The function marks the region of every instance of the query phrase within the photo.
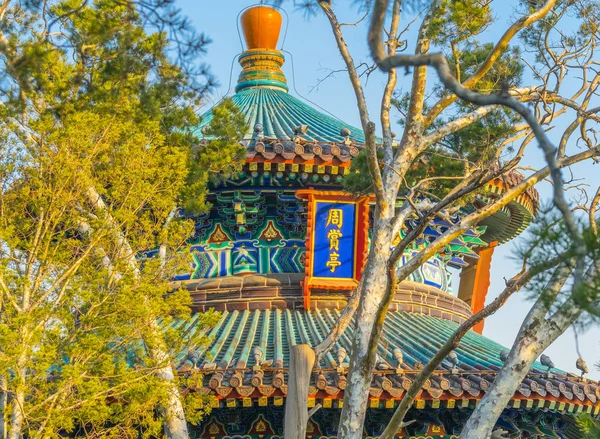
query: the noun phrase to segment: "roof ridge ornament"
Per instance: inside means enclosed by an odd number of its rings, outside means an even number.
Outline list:
[[[342,127],[340,131],[340,136],[343,137],[345,146],[348,146],[352,144],[352,142],[350,139],[351,134],[351,130],[349,128],[345,127]]]

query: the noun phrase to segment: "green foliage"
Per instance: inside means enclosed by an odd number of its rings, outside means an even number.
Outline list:
[[[437,178],[421,185],[420,189],[435,197],[441,198],[454,186],[456,181],[451,179],[436,179],[442,176],[453,177],[462,175],[464,171],[464,162],[440,148],[431,148],[417,159],[406,174],[405,183],[400,190],[400,194],[404,195],[408,193],[409,189],[420,183],[426,178]],[[344,180],[344,189],[352,193],[364,195],[372,193],[372,179],[370,175],[365,151],[363,149],[352,161],[350,171]],[[381,164],[383,158],[383,153],[380,149],[378,156]],[[467,202],[468,198],[462,201]]]
[[[442,151],[436,153],[432,150],[428,154],[424,155],[414,163],[410,170],[406,174],[406,180],[400,192],[406,194],[410,187],[414,186],[425,178],[441,176],[440,169],[444,169],[444,175],[459,175],[463,169],[463,165],[461,161],[457,160],[453,160],[453,157]],[[372,193],[372,180],[369,173],[366,154],[363,149],[353,160],[351,166],[349,174],[345,177],[344,184],[344,188],[350,192],[358,194]],[[421,188],[437,196],[442,196],[452,185],[452,181],[434,180]],[[378,153],[378,157],[381,163],[383,159],[383,153],[381,149]]]
[[[155,372],[176,361],[178,354],[207,342],[205,331],[219,316],[207,313],[196,323],[199,329],[194,336],[175,331],[173,321],[189,322],[191,298],[185,290],[172,292],[167,278],[187,263],[184,252],[177,252],[194,229],[191,221],[168,221],[177,205],[204,206],[205,186],[213,176],[234,172],[240,165],[240,147],[233,140],[243,128],[238,111],[228,102],[220,107],[212,127],[216,140],[201,148],[193,130],[198,121],[193,107],[200,97],[187,76],[167,58],[168,41],[163,33],[148,33],[135,7],[115,0],[98,0],[71,13],[81,2],[62,0],[49,4],[44,16],[41,8],[8,7],[0,30],[10,43],[0,47],[4,61],[3,104],[0,108],[0,374],[2,385],[13,397],[4,415],[23,414],[22,427],[12,420],[8,428],[19,429],[28,437],[53,438],[66,433],[89,437],[158,437],[162,436],[161,405],[166,399],[168,385]],[[64,45],[58,45],[38,32],[41,22],[59,21]],[[206,413],[197,397],[187,394],[192,422]],[[169,257],[142,259],[143,254],[162,245]],[[168,354],[162,360],[148,352],[158,345]]]
[[[506,83],[511,87],[520,86],[524,70],[524,66],[520,59],[520,49],[515,46],[506,49],[488,71],[477,83],[474,89],[482,93],[500,92],[502,83]],[[449,56],[449,62],[452,72],[457,75],[457,65],[460,70],[461,78],[465,79],[472,76],[487,57],[494,47],[493,43],[477,44],[473,43],[467,45],[460,51],[453,53]]]
[[[476,0],[443,0],[434,14],[428,30],[429,36],[434,43],[439,44],[445,44],[449,43],[454,44],[464,41],[482,32],[492,22],[492,14],[490,2],[483,2]]]
[[[596,439],[600,438],[600,425],[597,420],[588,414],[583,414],[576,417],[577,426],[578,426],[582,434],[581,439]]]
[[[357,156],[352,159],[349,173],[345,177],[343,183],[344,189],[355,194],[369,194],[373,193],[372,184],[372,178],[369,171],[366,152],[365,150],[361,150]],[[383,150],[378,150],[378,157],[379,161],[383,160]]]
[[[205,202],[205,197],[208,185],[222,179],[227,179],[241,171],[244,162],[246,149],[239,141],[247,131],[247,122],[237,106],[228,98],[212,109],[213,117],[207,128],[206,135],[210,140],[204,141],[195,147],[189,163],[190,169],[183,194],[184,201],[183,206],[188,213],[196,213],[209,207]]]
[[[461,129],[444,137],[438,144],[431,147],[422,154],[421,161],[427,167],[417,163],[416,174],[422,177],[443,176],[457,177],[465,174],[467,170],[487,166],[493,161],[500,144],[514,134],[514,127],[520,117],[505,109],[499,109],[490,112],[482,118],[473,121]],[[483,93],[498,92],[504,82],[512,87],[520,85],[523,73],[523,66],[519,60],[519,53],[516,48],[505,51],[486,74],[477,83],[476,89]],[[461,52],[456,52],[451,56],[450,65],[454,67],[454,74],[459,68],[464,79],[473,75],[478,67],[487,57],[493,48],[492,44],[479,45],[469,45]],[[455,106],[456,113],[449,119],[439,117],[427,131],[431,133],[451,120],[463,117],[475,110],[474,106],[459,101]],[[451,180],[440,180],[436,185],[434,192],[443,196],[455,183]],[[438,88],[438,97],[443,96],[447,91]]]

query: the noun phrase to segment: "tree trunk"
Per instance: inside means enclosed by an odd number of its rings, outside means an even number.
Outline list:
[[[8,439],[21,439],[24,419],[24,414],[23,409],[25,401],[25,393],[22,388],[18,388],[15,393],[12,403],[10,426],[9,430]]]
[[[564,313],[558,312],[547,319],[543,319],[548,309],[542,296],[540,296],[528,314],[514,343],[508,359],[491,386],[486,392],[484,397],[477,406],[461,433],[461,439],[475,439],[490,438],[496,423],[505,408],[527,374],[537,357],[576,320],[583,310],[574,304]],[[564,283],[565,279],[557,281]]]
[[[168,395],[166,401],[162,404],[165,412],[164,427],[166,437],[170,439],[189,439],[186,418],[180,395],[179,390],[174,379],[173,373],[170,364],[158,371],[157,375],[167,383],[168,389]]]
[[[6,413],[7,401],[7,393],[5,389],[7,389],[7,381],[4,375],[0,375],[0,389],[1,387],[0,394],[0,439],[6,439],[6,433],[7,435],[5,417]]]
[[[285,406],[284,429],[284,439],[305,439],[308,419],[308,411],[307,407],[308,395],[308,390],[310,383],[310,377],[316,358],[314,350],[307,344],[294,345],[290,347],[290,354],[288,384],[288,391]]]
[[[25,344],[17,361],[16,375],[17,383],[12,401],[10,424],[8,434],[8,439],[21,439],[23,435],[23,426],[25,419],[25,411],[24,413],[25,402],[27,369],[26,368],[27,356],[28,352]],[[24,343],[27,343],[28,338],[26,329],[22,327],[22,334]]]
[[[187,425],[184,408],[181,399],[180,390],[177,385],[167,349],[162,338],[160,327],[156,321],[150,320],[151,332],[145,339],[148,349],[149,356],[158,364],[163,366],[156,373],[157,377],[164,381],[167,388],[168,395],[162,406],[165,414],[164,419],[164,426],[165,434],[168,439],[189,439]]]
[[[378,342],[380,334],[376,327],[378,323],[378,310],[388,285],[387,264],[391,251],[390,247],[393,240],[391,227],[383,225],[384,221],[380,220],[374,229],[374,236],[371,246],[371,250],[363,273],[361,297],[359,305],[353,342],[343,408],[338,431],[338,439],[362,439],[364,423],[373,370],[375,366]]]
[[[476,439],[489,438],[497,421],[530,369],[535,360],[545,349],[549,343],[544,343],[540,338],[539,331],[535,331],[514,345],[509,358],[480,403],[469,419],[461,435],[461,439]]]

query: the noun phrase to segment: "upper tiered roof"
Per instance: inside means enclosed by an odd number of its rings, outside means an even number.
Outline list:
[[[247,47],[239,59],[242,68],[232,100],[246,117],[249,128],[243,140],[265,141],[270,140],[292,140],[296,139],[311,142],[343,142],[364,143],[364,133],[359,129],[351,126],[336,118],[323,113],[288,93],[287,81],[281,68],[285,60],[284,55],[276,47],[278,41],[282,18],[277,10],[263,5],[245,10],[241,17],[241,23]],[[200,130],[212,121],[212,111],[208,111],[203,117]]]
[[[307,142],[328,142],[337,143],[349,140],[355,143],[364,143],[364,133],[357,128],[352,127],[338,119],[320,112],[281,89],[262,85],[246,87],[231,96],[232,101],[238,106],[247,119],[249,129],[243,140],[265,141],[278,139],[285,140],[292,140],[298,137]],[[208,111],[204,116],[200,125],[200,129],[210,123],[212,119],[212,111]],[[343,129],[348,130],[348,136],[344,137],[341,133]],[[305,129],[304,133],[296,128]],[[262,126],[262,133],[258,126]]]

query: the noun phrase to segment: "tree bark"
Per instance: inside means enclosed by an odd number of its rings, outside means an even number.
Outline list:
[[[25,401],[25,394],[23,389],[16,390],[12,404],[10,427],[8,437],[8,439],[21,439],[24,419],[23,409]]]
[[[165,435],[170,439],[189,439],[188,429],[183,406],[181,400],[178,387],[174,381],[174,376],[170,364],[157,372],[157,376],[166,382],[168,387],[167,391],[168,395],[166,400],[163,404],[165,412],[164,425]]]
[[[366,411],[373,370],[375,366],[378,340],[380,335],[377,330],[379,317],[378,309],[388,288],[387,263],[391,252],[390,245],[393,240],[393,230],[389,225],[389,221],[377,220],[368,260],[363,273],[363,282],[357,318],[358,323],[355,329],[344,401],[338,432],[338,439],[362,439],[364,419]]]
[[[146,337],[145,341],[148,346],[148,350],[149,356],[159,365],[163,366],[156,371],[156,376],[164,382],[167,389],[167,399],[161,404],[164,411],[164,428],[165,434],[168,439],[189,439],[189,435],[187,425],[184,408],[181,399],[180,390],[175,379],[167,348],[162,339],[161,330],[157,322],[153,318],[150,322],[152,334]]]
[[[311,415],[304,416],[303,408],[307,408],[308,398],[308,388],[310,384],[310,374],[316,361],[328,352],[342,335],[351,322],[359,302],[362,282],[359,285],[351,297],[335,325],[325,339],[313,349],[305,345],[291,346],[291,358],[288,371],[289,376],[288,383],[288,390],[286,400],[286,412],[285,417],[286,423],[292,431],[285,434],[286,439],[290,436],[305,439],[307,422]],[[306,346],[310,351],[304,352]],[[301,383],[298,377],[303,377]],[[296,356],[302,356],[298,360]]]
[[[316,356],[314,350],[307,344],[294,345],[290,347],[290,359],[289,366],[290,374],[288,377],[288,391],[285,406],[284,439],[305,439],[308,419],[307,403],[311,372],[315,363]]]
[[[27,370],[26,366],[27,362],[29,340],[27,327],[25,325],[21,330],[21,336],[22,340],[21,351],[16,363],[16,368],[15,372],[16,384],[14,395],[12,399],[10,421],[8,433],[8,439],[21,439],[23,436],[23,427],[25,419],[25,413],[24,409],[25,405]],[[29,300],[27,297],[27,301],[23,300],[23,310],[29,311]]]
[[[439,350],[418,375],[414,378],[410,387],[407,391],[384,431],[381,435],[379,439],[391,439],[395,436],[396,432],[409,423],[404,423],[404,418],[409,410],[426,380],[430,377],[451,351],[457,347],[462,339],[467,333],[471,329],[479,322],[492,315],[505,304],[512,294],[528,283],[540,270],[539,268],[533,269],[515,275],[508,283],[506,287],[497,298],[480,311],[472,316],[460,325],[453,334]],[[556,266],[563,258],[555,258],[548,261],[548,267]]]
[[[548,311],[548,301],[553,302],[568,278],[570,269],[563,267],[558,268],[548,290],[549,296],[541,294],[525,319],[517,336],[507,360],[491,386],[468,420],[461,434],[461,439],[477,439],[490,437],[497,421],[517,389],[530,370],[536,358],[580,316],[583,310],[571,299],[567,300],[567,310],[563,312],[558,311],[547,319],[544,318]]]
[[[7,435],[5,417],[6,413],[7,401],[7,393],[6,391],[8,383],[4,375],[0,375],[0,435],[0,439],[6,439],[6,433]]]
[[[537,325],[526,331],[526,335],[522,338],[518,337],[505,364],[480,403],[470,417],[461,434],[461,439],[478,439],[490,437],[497,421],[513,396],[518,387],[526,376],[537,357],[547,348],[552,341],[545,337],[545,325]]]
[[[25,398],[25,392],[24,387],[26,372],[24,365],[26,361],[24,352],[20,357],[18,363],[18,375],[21,382],[16,387],[12,401],[10,424],[8,434],[8,439],[21,439],[23,434],[23,425],[25,418],[24,410]]]

